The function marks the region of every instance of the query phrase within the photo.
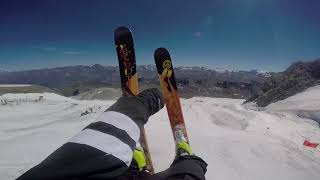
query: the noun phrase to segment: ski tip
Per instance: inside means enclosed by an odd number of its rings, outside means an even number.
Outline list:
[[[124,32],[131,32],[130,29],[124,26],[122,26],[118,27],[117,29],[115,29],[114,33],[115,31],[115,35],[116,34]]]
[[[156,48],[154,55],[155,60],[160,59],[166,58],[170,58],[170,54],[166,48],[161,47],[157,49]]]
[[[155,54],[162,53],[164,52],[169,53],[167,49],[162,47],[159,47],[161,48],[157,48],[155,51]]]
[[[133,44],[133,40],[131,30],[128,28],[124,26],[121,26],[117,28],[114,32],[114,40],[116,44],[126,44],[130,43]]]

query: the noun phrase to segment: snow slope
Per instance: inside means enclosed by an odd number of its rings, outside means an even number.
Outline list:
[[[0,87],[27,87],[32,85],[24,84],[0,84]]]
[[[269,110],[278,112],[278,111],[282,112],[286,112],[287,115],[295,115],[304,118],[308,119],[312,119],[320,123],[320,109],[319,105],[320,99],[320,86],[315,86],[317,87],[310,88],[308,89],[303,93],[298,94],[295,96],[290,97],[282,101],[276,102],[278,103],[270,104],[268,107]]]
[[[185,119],[189,133],[190,141],[195,153],[200,156],[208,162],[208,171],[206,176],[208,180],[214,179],[227,180],[257,180],[290,180],[300,180],[304,179],[313,180],[320,179],[320,154],[319,149],[314,150],[306,148],[302,144],[305,139],[316,142],[320,142],[320,133],[318,124],[313,121],[301,116],[296,112],[313,111],[320,111],[320,102],[316,95],[320,93],[320,86],[310,89],[287,100],[272,104],[263,111],[253,110],[257,108],[242,105],[243,100],[231,99],[198,97],[190,99],[182,99],[182,103]],[[0,99],[17,99],[21,98],[36,99],[40,96],[44,96],[44,100],[37,102],[30,101],[14,104],[0,105],[0,152],[0,179],[14,179],[27,170],[38,163],[93,120],[115,101],[80,101],[53,94],[46,93],[44,94],[7,94],[0,97]],[[158,113],[151,117],[146,127],[149,144],[156,171],[160,171],[166,169],[172,161],[174,154],[174,145],[165,108]],[[94,111],[84,116],[79,115],[86,111],[90,111],[91,107]],[[306,97],[310,100],[305,101]]]

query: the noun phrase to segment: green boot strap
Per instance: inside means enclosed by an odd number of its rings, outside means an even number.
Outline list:
[[[178,149],[181,148],[182,149],[190,155],[194,155],[193,154],[192,150],[188,143],[184,141],[181,141],[177,143],[177,147]]]
[[[144,151],[141,149],[136,148],[133,152],[133,159],[136,161],[139,171],[141,171],[146,167],[146,163]]]

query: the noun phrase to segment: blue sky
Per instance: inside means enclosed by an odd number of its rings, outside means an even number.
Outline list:
[[[293,62],[299,60],[312,60],[320,57],[320,0],[204,0],[200,1],[190,0],[135,0],[120,1],[104,0],[66,0],[62,1],[50,0],[0,0],[0,69],[16,70],[44,68],[82,64],[87,65],[91,64],[116,65],[117,61],[113,38],[113,30],[122,24],[132,29],[134,36],[137,60],[138,64],[153,64],[153,51],[159,47],[166,47],[171,53],[176,65],[219,67],[242,69],[261,69],[271,71],[282,71]]]

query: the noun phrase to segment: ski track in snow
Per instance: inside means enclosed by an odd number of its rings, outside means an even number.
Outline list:
[[[233,180],[300,180],[304,179],[313,180],[320,179],[320,152],[319,147],[315,150],[306,148],[302,144],[305,139],[316,142],[320,142],[320,133],[318,124],[307,117],[320,118],[317,113],[320,109],[320,85],[290,98],[270,105],[262,111],[252,105],[242,105],[243,100],[235,99],[199,97],[181,100],[191,145],[195,153],[204,159],[208,164],[207,179]],[[10,104],[0,106],[0,145],[1,149],[0,158],[0,179],[14,179],[30,168],[39,163],[51,153],[101,114],[101,113],[115,101],[80,101],[49,93],[35,94],[4,94],[0,99],[10,100]],[[156,171],[161,171],[167,169],[174,157],[174,143],[165,107],[160,112],[151,117],[146,127],[146,132],[153,161]],[[93,109],[93,113],[82,116],[79,115],[84,112]],[[43,101],[33,102],[40,96],[44,96]],[[20,98],[30,99],[23,102],[17,103]]]

